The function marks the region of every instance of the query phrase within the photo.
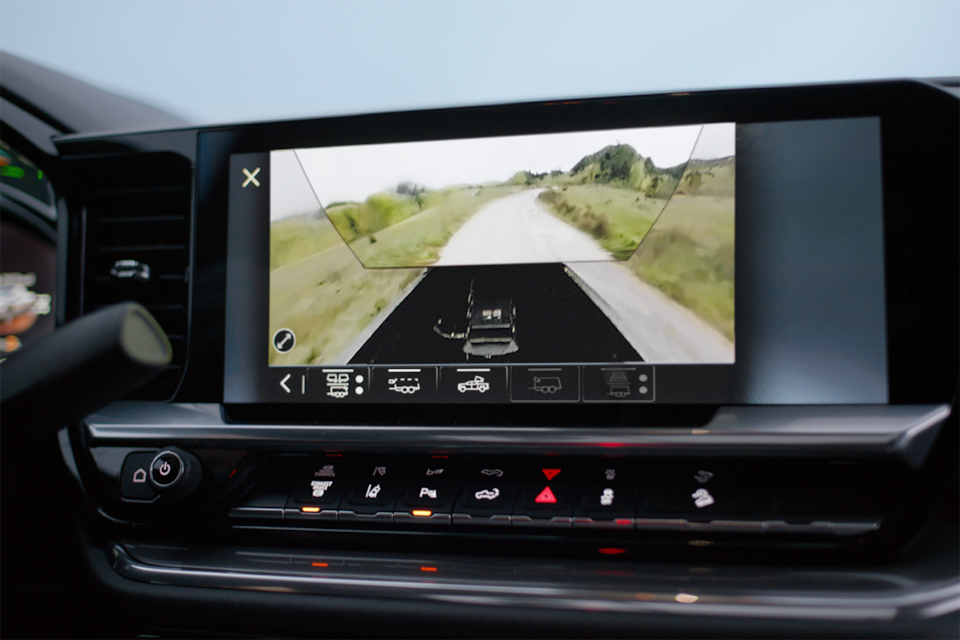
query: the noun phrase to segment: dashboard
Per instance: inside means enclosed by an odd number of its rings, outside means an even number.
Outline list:
[[[960,608],[956,540],[958,332],[958,99],[932,82],[893,81],[571,100],[264,123],[56,136],[50,181],[56,194],[56,279],[33,309],[61,326],[125,300],[143,304],[166,334],[172,358],[149,383],[60,430],[46,451],[72,489],[80,583],[124,609],[117,621],[88,627],[109,633],[300,635],[887,635],[950,636]],[[26,144],[4,120],[4,152]]]

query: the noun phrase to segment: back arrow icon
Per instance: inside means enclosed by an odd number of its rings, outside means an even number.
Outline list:
[[[292,392],[291,391],[289,387],[285,384],[291,377],[292,374],[287,374],[280,382],[280,386],[288,393]]]

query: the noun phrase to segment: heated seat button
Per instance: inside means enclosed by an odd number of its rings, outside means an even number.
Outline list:
[[[648,482],[645,487],[643,505],[636,514],[641,518],[663,518],[680,517],[691,521],[704,522],[727,519],[762,518],[761,510],[762,502],[756,479],[746,464],[741,469],[729,464],[721,466],[707,462],[700,464],[685,463],[648,471]]]
[[[638,491],[635,486],[610,482],[601,484],[587,484],[579,487],[578,496],[574,510],[574,527],[579,525],[586,526],[592,525],[599,526],[632,526]]]
[[[121,473],[121,496],[126,499],[139,500],[153,500],[157,495],[148,482],[148,473],[156,452],[136,452],[128,455],[125,459]]]

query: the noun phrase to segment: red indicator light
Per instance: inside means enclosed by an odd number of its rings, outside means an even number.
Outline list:
[[[623,548],[599,548],[598,552],[605,555],[616,555],[625,553],[626,550]]]
[[[342,457],[342,454],[336,453],[328,453],[327,452],[326,457]]]
[[[629,519],[616,519],[614,524],[623,526],[627,525],[631,525],[633,524],[631,520]]]
[[[313,561],[312,566],[317,567],[329,567],[328,563],[318,562],[314,562]]]
[[[561,469],[541,469],[548,480],[553,480],[557,475],[561,473]]]
[[[438,569],[435,567],[426,566],[422,566],[421,565],[420,570],[424,572],[437,572]]]
[[[449,456],[447,455],[432,455],[431,458],[436,459],[449,459]]]
[[[321,507],[314,507],[306,506],[301,508],[301,511],[305,513],[319,513],[321,509],[319,508]]]
[[[419,517],[428,517],[432,515],[432,511],[430,510],[413,510],[412,515]]]
[[[238,466],[231,471],[231,472],[228,477],[228,479],[231,479],[236,473],[238,469]]]
[[[540,494],[536,497],[535,502],[539,504],[554,504],[558,501],[549,486],[543,489]]]

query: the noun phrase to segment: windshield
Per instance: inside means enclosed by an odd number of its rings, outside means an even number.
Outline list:
[[[0,40],[3,50],[168,111],[196,124],[237,122],[546,99],[906,77],[960,76],[960,3],[954,1],[844,2],[467,2],[210,2],[5,1],[0,8]]]

